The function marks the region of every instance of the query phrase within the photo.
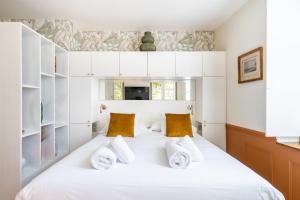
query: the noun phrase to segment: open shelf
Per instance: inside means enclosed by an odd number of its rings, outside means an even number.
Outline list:
[[[53,161],[54,157],[55,146],[54,142],[55,136],[55,130],[54,125],[48,125],[50,126],[46,126],[42,127],[41,132],[41,152],[42,166],[44,166]]]
[[[59,74],[60,73],[55,73],[55,77],[58,78],[67,78],[67,75]]]
[[[65,126],[55,129],[55,157],[59,157],[65,155],[69,150],[69,128],[68,126]]]
[[[56,124],[61,123],[68,123],[68,100],[68,79],[55,78],[55,116]]]
[[[55,62],[55,44],[50,41],[42,37],[41,40],[41,69],[42,73],[50,75],[52,75],[54,74]]]
[[[28,137],[33,135],[41,133],[40,132],[40,130],[28,130],[23,132],[22,131],[22,136],[23,138]]]
[[[55,119],[54,120],[55,114],[55,108],[54,99],[55,101],[54,92],[54,88],[55,84],[54,82],[54,78],[44,77],[43,76],[41,81],[42,85],[41,96],[41,100],[43,107],[43,117],[42,124],[53,123],[54,123]]]
[[[41,76],[46,78],[49,77],[49,78],[54,77],[54,75],[42,72],[41,75]]]
[[[27,85],[23,84],[22,87],[24,89],[38,89],[41,87],[31,85]]]
[[[55,73],[61,77],[66,77],[68,74],[68,56],[67,51],[66,51],[62,48],[57,45],[55,47]]]
[[[22,161],[24,158],[25,162],[26,163],[21,162],[22,164],[22,179],[23,181],[31,177],[39,168],[41,163],[40,140],[40,134],[36,134],[23,138],[22,139]]]
[[[23,26],[22,27],[22,77],[22,81],[23,85],[29,85],[39,87],[40,83],[40,62],[41,58],[40,54],[41,50],[40,41],[40,37],[34,32],[27,28]]]
[[[41,125],[41,127],[52,125],[54,125],[54,122],[52,121],[43,121]]]
[[[40,90],[38,89],[24,89],[23,87],[22,92],[22,129],[24,133],[29,133],[37,131],[35,130],[40,130],[40,119],[41,121],[40,114]]]
[[[66,126],[67,126],[67,123],[63,122],[56,122],[55,127],[56,129],[59,128]]]

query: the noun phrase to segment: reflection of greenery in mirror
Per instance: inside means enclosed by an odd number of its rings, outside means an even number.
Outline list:
[[[151,82],[152,100],[175,100],[176,94],[176,81],[170,80],[163,80],[159,81],[153,81]]]
[[[173,81],[164,81],[164,99],[167,100],[175,100],[176,94],[176,88],[175,83],[177,82]]]
[[[196,96],[196,80],[99,80],[99,98],[102,100],[124,100],[125,94],[125,88],[124,90],[125,85],[129,83],[137,86],[141,85],[143,87],[145,86],[150,87],[150,100],[182,100],[191,101],[195,100]]]
[[[123,82],[119,80],[115,80],[113,83],[113,99],[116,100],[123,100]]]
[[[162,100],[162,84],[159,82],[152,82],[151,85],[152,96],[152,100]]]

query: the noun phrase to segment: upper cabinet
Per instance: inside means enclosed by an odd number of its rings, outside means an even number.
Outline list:
[[[155,77],[174,77],[175,75],[175,65],[176,67],[175,60],[175,52],[148,52],[148,76]]]
[[[221,51],[201,52],[144,52],[129,52],[72,52],[69,54],[70,76],[84,76],[107,77],[195,77],[195,78],[204,76],[211,77],[219,77],[225,76],[226,72],[226,60],[225,62],[226,53]]]
[[[176,76],[181,77],[201,77],[203,72],[202,69],[202,64],[203,54],[200,52],[176,52]]]
[[[203,76],[225,76],[226,72],[226,57],[226,53],[221,51],[213,51],[209,52],[203,52]]]
[[[88,52],[73,52],[69,53],[69,66],[70,76],[90,76],[91,74],[91,54]]]
[[[119,57],[119,52],[92,52],[91,55],[91,60],[92,74],[93,76],[104,77],[114,77],[119,76],[119,66],[120,62]]]
[[[147,52],[120,52],[120,76],[123,77],[143,77],[147,76]]]

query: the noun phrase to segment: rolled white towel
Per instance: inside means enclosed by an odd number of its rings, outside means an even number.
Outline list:
[[[95,152],[92,156],[90,160],[91,161],[91,165],[96,169],[101,170],[105,170],[109,169],[115,165],[117,158],[114,152],[108,147],[109,143],[110,142],[106,143]]]
[[[188,167],[191,161],[191,157],[188,151],[174,142],[170,141],[169,141],[167,142],[166,143],[166,149],[169,165],[173,168],[180,169],[184,169]]]
[[[202,153],[195,144],[190,137],[190,136],[185,135],[187,136],[182,137],[177,143],[178,144],[184,148],[190,153],[192,161],[197,162],[201,161],[205,158],[204,157]]]
[[[128,164],[133,162],[135,158],[135,157],[132,151],[129,147],[125,141],[122,136],[118,135],[111,143],[112,148],[113,150],[116,154],[118,158],[118,159],[121,163]]]

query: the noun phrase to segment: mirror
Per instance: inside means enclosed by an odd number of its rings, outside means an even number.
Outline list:
[[[107,80],[99,79],[99,94],[100,100],[179,100],[194,101],[196,92],[196,80]]]

